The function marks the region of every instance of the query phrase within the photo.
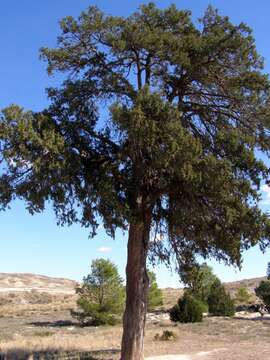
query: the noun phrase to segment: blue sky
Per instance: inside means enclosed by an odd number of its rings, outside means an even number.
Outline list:
[[[101,0],[92,1],[80,0],[48,0],[44,1],[28,0],[1,0],[0,9],[0,47],[1,51],[0,64],[0,109],[12,103],[16,103],[28,109],[39,110],[48,104],[44,88],[57,84],[57,78],[49,78],[46,73],[46,65],[39,60],[38,50],[42,46],[54,47],[56,41],[56,37],[59,33],[58,22],[61,18],[67,15],[77,16],[83,10],[90,5],[98,5],[104,12],[116,15],[127,15],[137,9],[139,5],[147,1]],[[120,272],[124,275],[126,256],[126,236],[119,232],[115,240],[111,240],[101,228],[94,239],[89,239],[87,231],[76,225],[62,228],[56,226],[54,214],[49,207],[44,213],[32,216],[27,213],[22,202],[15,201],[10,210],[0,213],[1,242],[0,253],[0,272],[30,272],[48,275],[73,278],[79,280],[88,273],[90,261],[97,257],[104,256],[109,258],[119,266]],[[270,46],[269,42],[270,26],[269,18],[270,8],[270,0],[262,0],[255,2],[251,0],[221,0],[217,1],[199,0],[178,0],[173,2],[179,7],[190,9],[195,19],[201,16],[209,3],[218,8],[223,15],[228,15],[234,23],[245,22],[254,30],[254,34],[259,52],[265,59],[265,71],[270,73]],[[216,273],[223,281],[227,281],[264,275],[267,263],[270,259],[270,249],[262,255],[257,247],[245,252],[242,271],[240,272],[213,261],[208,262],[213,266]],[[156,269],[159,284],[163,287],[179,285],[178,277],[161,267]],[[270,193],[269,188],[264,188],[262,207],[267,211],[270,206]],[[159,7],[166,7],[173,1],[154,1]]]

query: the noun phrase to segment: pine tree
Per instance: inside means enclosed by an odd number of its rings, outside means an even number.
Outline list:
[[[218,278],[212,285],[210,291],[210,293],[208,297],[208,302],[209,312],[211,315],[220,316],[226,316],[230,317],[234,315],[235,313],[234,302],[231,298],[229,293],[226,292],[225,288],[222,284]]]
[[[148,299],[147,301],[148,307],[147,306],[148,311],[152,311],[153,310],[157,307],[163,305],[163,300],[162,291],[158,286],[158,284],[156,280],[156,276],[154,272],[148,270],[147,272],[149,280]]]
[[[269,245],[269,217],[258,208],[260,182],[268,179],[268,168],[258,156],[258,152],[269,153],[269,81],[263,70],[263,61],[257,52],[251,31],[245,24],[233,25],[227,17],[222,17],[212,7],[208,8],[199,25],[193,24],[190,11],[179,10],[173,5],[165,9],[158,9],[152,2],[126,18],[106,15],[95,7],[90,7],[78,19],[68,16],[61,21],[61,31],[56,48],[43,48],[40,55],[47,61],[49,74],[60,72],[65,79],[61,87],[47,90],[51,106],[39,112],[26,111],[15,104],[3,110],[0,122],[1,171],[0,184],[0,204],[4,210],[14,198],[23,199],[30,213],[42,212],[48,202],[52,205],[60,225],[78,223],[90,229],[90,235],[94,235],[100,220],[110,235],[114,236],[117,228],[128,230],[128,246],[126,300],[121,360],[143,360],[143,339],[147,302],[148,279],[146,265],[147,257],[169,263],[176,258],[179,272],[187,264],[192,263],[196,254],[223,260],[228,264],[241,265],[241,251],[259,243],[262,249]],[[154,239],[150,239],[150,233],[158,234]]]
[[[213,273],[213,269],[205,263],[201,264],[202,265],[196,264],[192,264],[187,268],[183,269],[182,274],[182,280],[187,287],[188,292],[192,294],[196,298],[200,300],[206,304],[210,291],[212,284],[219,278]]]
[[[109,260],[100,258],[92,261],[90,274],[83,278],[83,284],[75,289],[78,296],[77,304],[80,310],[81,311],[72,311],[72,315],[77,318],[80,322],[89,324],[94,326],[108,324],[114,324],[122,313],[124,308],[124,290],[123,281],[119,275],[117,267]]]

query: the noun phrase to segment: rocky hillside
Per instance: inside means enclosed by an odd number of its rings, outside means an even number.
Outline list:
[[[62,278],[55,278],[46,276],[27,273],[0,273],[0,305],[6,302],[19,303],[48,303],[64,299],[75,301],[75,288],[77,283],[73,280]],[[238,288],[243,287],[247,287],[249,291],[253,296],[253,299],[256,303],[256,298],[253,290],[257,287],[261,280],[266,279],[262,277],[262,278],[247,279],[239,281],[225,283],[225,287],[231,294],[233,297]],[[183,293],[183,289],[165,288],[167,289],[162,289],[163,293],[164,308],[168,308],[172,307]]]
[[[28,273],[0,273],[0,293],[25,292],[29,291],[44,292],[52,294],[74,294],[74,290],[77,283],[74,281],[69,279],[48,277],[48,276],[32,274]]]
[[[224,283],[225,286],[227,290],[233,297],[239,288],[244,287],[248,289],[248,290],[254,297],[255,303],[256,301],[255,288],[257,287],[262,280],[266,280],[266,277],[261,277],[257,278],[245,279],[239,281],[231,282]]]

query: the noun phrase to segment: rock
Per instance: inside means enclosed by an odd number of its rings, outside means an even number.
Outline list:
[[[158,323],[163,321],[170,320],[170,317],[168,312],[166,311],[158,311],[154,312],[148,313],[147,314],[146,318],[148,322],[153,323],[159,324]]]

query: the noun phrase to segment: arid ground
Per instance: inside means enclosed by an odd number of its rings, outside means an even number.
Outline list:
[[[46,359],[79,359],[78,354],[84,359],[119,359],[119,355],[122,329],[120,324],[113,327],[81,327],[70,315],[70,310],[76,306],[76,296],[74,290],[76,283],[66,279],[56,279],[29,274],[20,275],[0,274],[0,359],[28,359],[34,353],[34,359],[38,359],[44,354],[52,354]],[[168,318],[168,314],[155,315],[150,313],[147,321],[145,341],[145,355],[152,360],[159,360],[161,355],[171,355],[163,360],[258,360],[270,360],[270,319],[269,315],[262,317],[257,314],[249,315],[249,319],[243,315],[231,319],[227,318],[206,317],[202,323],[192,324],[173,324]],[[183,291],[179,289],[164,289],[163,294],[165,310],[174,305]],[[245,280],[245,284],[254,294],[254,288],[260,279]],[[162,334],[168,330],[172,331],[174,337],[167,341],[162,340]],[[240,286],[244,286],[242,282],[228,284],[227,289],[232,292]],[[180,355],[176,359],[172,355]]]
[[[191,360],[201,359],[230,360],[247,360],[252,359],[269,360],[270,348],[270,321],[269,317],[248,319],[240,318],[213,318],[204,318],[203,323],[191,324],[180,324],[176,325],[167,320],[152,321],[147,323],[145,346],[145,355],[149,357],[170,354],[186,355],[183,359]],[[8,354],[8,358],[13,359],[17,356],[22,359],[34,352],[91,352],[93,359],[119,359],[119,354],[121,335],[121,326],[107,327],[79,327],[70,316],[68,311],[53,311],[40,314],[37,321],[36,314],[13,317],[0,317],[0,342],[1,354]],[[162,335],[165,330],[173,331],[177,338],[167,341],[156,339],[156,334]]]

